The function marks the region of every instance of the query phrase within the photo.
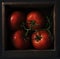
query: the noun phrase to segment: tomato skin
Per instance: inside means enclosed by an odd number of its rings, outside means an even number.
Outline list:
[[[18,11],[16,11],[12,13],[10,17],[10,25],[13,30],[18,29],[20,28],[20,24],[23,19],[24,18],[22,13]]]
[[[15,48],[20,49],[24,49],[29,47],[29,40],[24,40],[23,35],[23,31],[19,30],[17,31],[13,34],[13,38],[12,41]]]
[[[27,22],[26,20],[27,24],[27,27],[30,28],[30,23],[31,21],[35,21],[36,24],[38,24],[38,26],[34,25],[36,26],[31,27],[34,29],[37,29],[43,26],[44,22],[43,24],[44,20],[43,16],[40,14],[40,13],[36,11],[34,11],[30,12],[27,16]]]
[[[50,35],[48,31],[42,30],[37,32],[36,32],[32,34],[32,44],[35,49],[38,49],[43,50],[49,48],[50,44],[51,44]],[[41,38],[38,42],[35,38],[36,38],[36,35],[41,36]]]

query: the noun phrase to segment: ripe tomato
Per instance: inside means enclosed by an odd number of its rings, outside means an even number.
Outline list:
[[[31,28],[36,29],[42,27],[44,23],[44,19],[42,15],[40,15],[42,14],[36,11],[34,11],[30,12],[27,16],[27,22],[26,20],[28,28],[30,28],[30,24],[32,23],[32,25],[35,25]],[[36,25],[33,24],[38,24]]]
[[[32,44],[34,48],[42,50],[45,49],[49,48],[49,47],[51,43],[51,39],[49,38],[51,38],[49,32],[45,30],[41,30],[32,34]]]
[[[22,13],[18,11],[16,11],[12,13],[10,17],[10,24],[11,28],[15,30],[16,29],[20,28],[20,24],[23,19],[24,18]]]
[[[24,49],[29,47],[29,40],[24,39],[23,32],[22,30],[19,30],[17,31],[13,34],[12,41],[15,48],[20,49]]]

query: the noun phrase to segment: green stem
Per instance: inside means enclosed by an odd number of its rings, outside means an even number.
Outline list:
[[[25,24],[23,22],[23,27],[25,31],[26,29]]]
[[[30,30],[32,30],[32,28],[35,24],[35,21],[31,21],[30,24],[30,28],[26,29],[28,28],[26,28],[24,23],[22,23],[23,25],[24,30],[26,30],[25,37],[27,36]]]
[[[25,37],[26,36],[27,36],[30,30],[31,29],[26,29]]]
[[[31,29],[30,28],[28,29],[26,28],[24,22],[23,25],[24,30],[26,30],[25,37],[26,37]]]
[[[51,25],[49,17],[47,15],[46,19],[47,17],[49,25],[48,29],[50,29]]]
[[[30,31],[32,29],[33,25],[31,23],[30,26]]]

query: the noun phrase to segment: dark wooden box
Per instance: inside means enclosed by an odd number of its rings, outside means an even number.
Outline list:
[[[46,56],[55,56],[56,54],[56,10],[55,3],[54,2],[48,3],[50,2],[2,2],[2,42],[3,54],[2,52],[3,56],[11,57],[9,56],[16,57],[27,57],[25,56],[29,57],[27,56],[31,57],[35,56],[36,57],[41,56],[39,57]],[[6,34],[6,30],[5,23],[6,25],[8,21],[7,21],[9,14],[13,12],[13,11],[18,9],[19,11],[21,8],[21,12],[23,10],[24,12],[24,8],[26,12],[30,11],[26,9],[28,8],[31,8],[31,10],[37,10],[41,10],[42,7],[43,11],[42,9],[43,12],[45,8],[45,15],[50,14],[51,10],[52,10],[53,17],[52,15],[53,18],[52,23],[53,23],[52,28],[53,31],[52,32],[54,41],[53,44],[53,48],[48,50],[36,50],[32,49],[26,50],[17,50],[11,49],[10,45],[8,45],[8,42],[6,45],[6,40],[7,42],[9,38],[6,38],[9,36]],[[47,10],[48,7],[49,10]],[[19,8],[20,8],[20,9],[19,10]],[[40,8],[41,9],[39,9],[39,8]],[[8,33],[8,30],[7,31]],[[9,47],[10,47],[10,48],[9,49]]]

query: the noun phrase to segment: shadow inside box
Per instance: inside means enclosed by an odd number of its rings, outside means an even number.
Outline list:
[[[39,49],[35,49],[31,43],[30,44],[29,48],[25,49],[16,49],[13,45],[11,41],[7,42],[7,44],[5,46],[5,50],[37,50]],[[52,42],[52,43],[48,49],[43,49],[46,50],[53,50],[54,48],[54,42]]]
[[[38,12],[41,12],[45,18],[45,16],[49,16],[50,17],[51,16],[51,11],[53,13],[53,6],[47,6],[46,4],[45,6],[42,5],[42,6],[38,6],[38,5],[36,7],[33,6],[32,7],[28,7],[26,6],[25,7],[21,5],[21,6],[19,6],[18,7],[13,5],[13,6],[11,5],[11,6],[7,5],[5,6],[5,28],[6,28],[6,31],[5,31],[5,50],[17,50],[14,47],[10,38],[10,36],[11,36],[12,32],[10,28],[10,27],[8,22],[9,22],[9,17],[12,14],[12,12],[14,12],[14,11],[20,11],[23,12],[25,14],[25,18],[28,13],[32,11],[38,11]],[[32,45],[30,41],[30,47],[28,49],[25,50],[30,50],[31,49],[31,50],[36,50],[36,49],[34,49],[34,47]],[[51,44],[51,46],[48,48],[48,50],[54,49],[54,42]],[[51,33],[53,33],[53,26],[49,29],[51,31]],[[53,25],[53,19],[51,18],[51,20],[50,20],[52,24]],[[8,32],[6,33],[6,32]],[[52,14],[53,15],[53,14]],[[53,17],[53,16],[52,16]],[[54,34],[53,34],[54,35]]]

